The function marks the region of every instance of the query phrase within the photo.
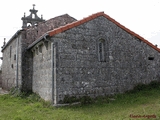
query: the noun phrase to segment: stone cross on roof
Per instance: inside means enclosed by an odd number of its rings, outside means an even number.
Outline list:
[[[33,9],[35,9],[35,4],[33,4]]]

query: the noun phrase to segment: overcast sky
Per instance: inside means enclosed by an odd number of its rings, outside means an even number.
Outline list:
[[[92,14],[103,11],[108,15],[125,26],[131,30],[135,32],[149,41],[154,44],[157,44],[159,48],[160,46],[160,1],[158,0],[78,0],[80,1],[72,0],[26,0],[28,1],[20,0],[2,0],[0,6],[0,13],[1,17],[0,22],[0,46],[4,45],[3,44],[3,39],[6,38],[7,42],[11,37],[17,30],[21,29],[22,24],[21,17],[23,17],[25,12],[27,17],[30,14],[29,9],[31,9],[34,7],[31,5],[36,4],[35,9],[38,10],[38,14],[39,18],[43,13],[43,18],[46,20],[66,13],[75,18],[79,20]],[[0,56],[2,56],[1,54],[0,52]]]

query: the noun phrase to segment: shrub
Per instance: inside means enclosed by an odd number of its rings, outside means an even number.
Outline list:
[[[28,99],[28,100],[33,102],[36,101],[41,101],[42,100],[40,96],[38,94],[34,93],[31,93],[33,94],[28,94],[30,95],[26,96]]]
[[[87,96],[84,96],[80,98],[80,101],[82,105],[92,104],[94,101],[91,97]]]
[[[148,84],[145,84],[141,83],[137,84],[133,89],[133,90],[126,91],[126,93],[134,93],[144,90],[148,90],[156,88],[160,88],[160,81],[153,81]]]
[[[160,88],[160,81],[152,81],[149,85],[150,88]]]
[[[74,96],[72,96],[66,95],[63,100],[63,101],[60,102],[63,103],[69,103],[69,104],[74,102],[78,102],[78,99]]]

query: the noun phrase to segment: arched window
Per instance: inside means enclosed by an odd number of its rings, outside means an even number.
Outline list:
[[[105,56],[105,40],[104,39],[100,39],[98,42],[98,60],[101,62],[105,62],[106,61]]]

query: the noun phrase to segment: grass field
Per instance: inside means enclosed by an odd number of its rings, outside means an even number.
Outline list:
[[[147,120],[149,119],[160,120],[160,85],[152,85],[152,87],[148,86],[147,87],[142,85],[142,86],[137,87],[134,91],[128,93],[116,95],[111,97],[100,97],[95,100],[94,99],[94,103],[85,105],[80,105],[61,107],[57,108],[49,105],[49,103],[47,103],[41,100],[37,99],[34,94],[30,95],[27,97],[16,97],[12,95],[0,95],[0,120]]]

